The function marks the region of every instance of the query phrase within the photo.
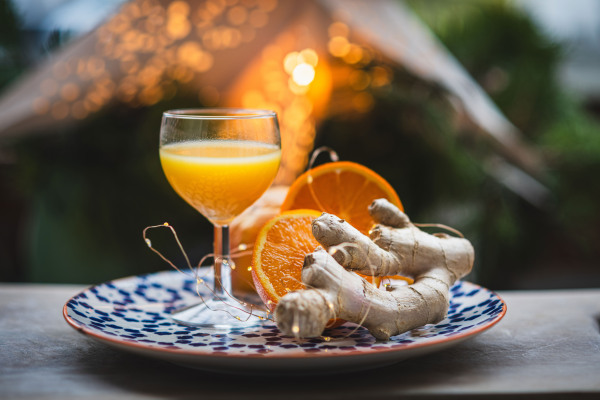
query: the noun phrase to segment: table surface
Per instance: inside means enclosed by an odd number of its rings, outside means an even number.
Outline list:
[[[600,289],[544,291],[499,292],[508,305],[507,316],[494,327],[480,335],[446,350],[418,358],[409,359],[390,366],[361,372],[324,376],[275,376],[255,377],[211,374],[120,351],[82,335],[67,325],[62,316],[62,306],[73,295],[82,290],[83,286],[59,285],[0,284],[0,399],[40,399],[154,399],[158,398],[265,399],[410,398],[419,399],[465,397],[512,398],[600,398]]]

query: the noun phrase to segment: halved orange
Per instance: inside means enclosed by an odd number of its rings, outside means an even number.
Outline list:
[[[291,186],[281,207],[281,211],[297,209],[314,209],[333,214],[345,220],[367,236],[374,223],[368,211],[369,205],[376,199],[385,198],[404,212],[402,203],[393,187],[380,175],[363,165],[347,161],[339,161],[324,164],[307,171],[297,178]],[[410,284],[414,283],[412,279],[400,276],[380,277],[375,278],[359,274],[369,281],[379,286],[382,279],[387,281],[402,280]]]
[[[373,223],[368,211],[368,207],[374,199],[385,198],[403,211],[402,204],[395,190],[385,179],[370,169],[360,164],[346,161],[325,163],[307,171],[297,178],[291,186],[281,207],[282,211],[297,209],[313,209],[333,214],[345,220],[366,235],[372,227]]]
[[[281,298],[289,292],[303,289],[304,285],[301,280],[301,273],[305,255],[314,251],[319,245],[312,233],[312,221],[322,214],[318,210],[300,209],[281,213],[266,223],[259,233],[254,246],[252,264],[252,276],[257,292],[267,307],[272,311]]]
[[[283,212],[265,224],[258,235],[253,252],[251,273],[256,290],[266,307],[272,312],[281,298],[290,292],[306,288],[301,279],[301,273],[306,255],[314,251],[320,245],[312,235],[312,223],[314,219],[320,216],[321,212],[315,210],[301,209]],[[339,319],[335,319],[328,322],[328,327],[337,327],[346,321]],[[387,283],[395,279],[405,280],[411,285],[412,279],[397,276],[385,278]],[[369,281],[379,285],[381,278],[377,278],[361,275]]]

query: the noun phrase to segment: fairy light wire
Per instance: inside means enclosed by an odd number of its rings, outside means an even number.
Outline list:
[[[318,156],[323,153],[327,153],[331,161],[335,162],[339,161],[339,157],[337,153],[332,149],[326,146],[322,146],[314,150],[312,154],[308,165],[307,174],[307,184],[309,191],[319,210],[324,211],[325,209],[319,199],[313,186],[314,182],[314,178],[312,172]]]
[[[147,226],[143,231],[143,238],[149,248],[174,269],[183,274],[194,279],[196,283],[196,293],[203,303],[212,311],[223,311],[235,318],[242,320],[224,309],[216,310],[211,309],[205,301],[200,289],[201,284],[216,298],[220,298],[223,304],[248,314],[248,320],[253,314],[259,318],[275,322],[267,306],[266,318],[252,313],[255,307],[259,307],[240,300],[224,289],[225,294],[230,298],[238,302],[241,306],[250,307],[250,312],[227,302],[217,296],[213,289],[200,274],[200,268],[208,258],[213,258],[215,262],[221,260],[212,253],[204,255],[196,268],[192,267],[191,263],[175,230],[171,225],[166,222],[159,225]],[[153,246],[151,241],[148,237],[148,231],[156,228],[168,228],[172,234],[179,249],[184,257],[187,267],[191,273],[183,271]],[[317,195],[314,185],[314,178],[312,172],[318,156],[326,152],[333,163],[339,161],[339,155],[332,149],[323,145],[312,153],[308,166],[307,185],[314,201],[321,210],[325,210]],[[347,334],[334,338],[324,335],[318,337],[327,342],[334,340],[336,341],[346,339],[358,331],[362,326],[372,308],[372,301],[366,299],[366,309],[361,309],[361,320]],[[329,247],[328,253],[333,256],[337,252],[344,252],[346,256],[351,256],[347,248],[352,247],[364,252],[356,243],[343,243],[336,246]],[[293,318],[292,332],[295,340],[299,341],[310,340],[299,337],[299,314],[295,312]],[[231,258],[247,255],[252,253],[246,244],[240,244],[237,251],[231,253]],[[445,229],[458,235],[464,237],[459,231],[441,224],[413,224],[417,226],[436,227]],[[328,307],[331,312],[331,322],[338,318],[337,312],[334,305],[325,299]],[[368,263],[367,257],[363,257],[371,275],[376,280],[374,266]],[[325,297],[321,291],[291,277],[305,289],[316,289],[321,296]],[[368,282],[376,286],[381,286],[382,279],[378,284]],[[341,282],[338,290],[343,289],[343,282]],[[384,284],[385,289],[388,289],[389,284]]]
[[[263,320],[269,320],[273,321],[268,310],[265,317],[254,313],[254,309],[260,307],[238,299],[225,289],[223,290],[227,297],[235,301],[241,306],[240,308],[232,304],[219,297],[210,285],[205,281],[204,276],[199,275],[202,266],[208,258],[213,258],[215,263],[219,261],[229,264],[229,261],[219,257],[215,257],[214,253],[209,253],[203,256],[199,262],[196,268],[193,268],[186,252],[173,226],[166,222],[162,224],[149,226],[143,229],[142,236],[149,249],[159,256],[159,257],[177,271],[190,278],[193,278],[196,283],[195,291],[203,304],[210,310],[215,312],[219,311],[224,312],[241,321],[247,321],[253,316]],[[172,234],[177,246],[184,257],[186,265],[190,272],[184,271],[176,265],[161,252],[153,246],[152,242],[148,236],[148,231],[157,228],[168,228]],[[212,294],[214,298],[219,300],[225,305],[244,313],[249,314],[245,320],[233,314],[225,309],[214,309],[209,306],[201,292],[200,285],[202,285]],[[251,253],[251,251],[246,250],[248,246],[244,244],[237,247],[243,250],[230,253],[230,257],[237,257]],[[241,308],[244,307],[249,307],[251,311]],[[215,279],[220,282],[219,278],[215,277]]]
[[[164,256],[161,252],[154,248],[151,241],[147,236],[148,231],[152,229],[159,228],[168,228],[171,232],[179,248],[185,259],[187,265],[191,272],[193,269],[189,259],[184,249],[174,228],[166,222],[159,225],[154,225],[144,228],[142,233],[145,242],[150,250],[157,254],[161,258],[173,268],[182,274],[187,275],[185,272],[180,269],[172,262]],[[202,264],[202,260],[199,265],[200,267]]]
[[[453,233],[459,237],[461,238],[465,238],[464,234],[458,230],[449,226],[443,224],[435,223],[413,223],[414,226],[419,227],[424,227],[439,228]]]
[[[314,185],[314,177],[312,172],[318,156],[326,152],[332,162],[339,162],[339,157],[336,151],[329,147],[323,146],[314,150],[309,161],[307,172],[307,184],[310,193],[317,206],[321,211],[325,211],[325,208],[319,200]],[[347,334],[334,340],[344,340],[359,330],[366,319],[371,309],[372,302],[367,300],[367,308],[363,313],[361,309],[362,316],[361,321]],[[331,256],[337,251],[341,251],[349,255],[348,251],[343,246],[356,247],[359,251],[363,251],[355,243],[343,243],[336,246],[330,247],[328,251]],[[331,325],[337,318],[337,313],[332,303],[327,300],[318,288],[316,292],[323,297],[331,312],[330,324],[325,328],[331,327]],[[299,326],[296,325],[298,321],[298,313],[296,310],[293,320],[292,331],[296,340],[301,340],[298,336],[299,330]],[[331,341],[332,337],[321,335],[320,338],[326,341]],[[370,271],[375,280],[373,265],[369,265]],[[310,289],[311,287],[300,282],[302,286]],[[339,291],[343,286],[343,281],[339,286]]]

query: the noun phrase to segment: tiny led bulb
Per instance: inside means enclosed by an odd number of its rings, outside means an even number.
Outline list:
[[[292,72],[292,80],[298,85],[302,86],[306,86],[310,84],[314,80],[315,76],[315,70],[313,66],[309,64],[305,63],[301,63],[294,68]]]
[[[151,243],[150,239],[146,238],[145,241],[148,247],[152,247],[152,243]]]

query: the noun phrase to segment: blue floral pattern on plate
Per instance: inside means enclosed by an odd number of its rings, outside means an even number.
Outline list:
[[[173,310],[199,302],[195,280],[175,271],[168,271],[119,279],[88,288],[70,299],[64,306],[63,313],[66,320],[71,326],[97,340],[119,348],[193,367],[224,372],[258,373],[275,371],[279,373],[337,371],[368,368],[400,361],[406,358],[439,350],[480,333],[497,323],[506,314],[506,303],[492,291],[464,280],[452,286],[450,306],[447,317],[438,324],[425,326],[393,337],[388,341],[376,341],[366,329],[349,323],[327,331],[327,337],[300,340],[281,334],[273,322],[226,330],[210,330],[203,328],[182,326],[172,321],[169,315]]]

